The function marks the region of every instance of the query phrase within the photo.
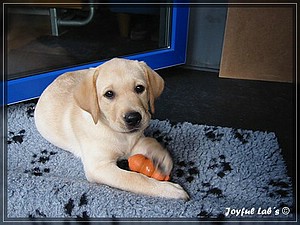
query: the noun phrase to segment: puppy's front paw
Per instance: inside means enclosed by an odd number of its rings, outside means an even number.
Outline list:
[[[189,200],[189,196],[183,188],[178,184],[177,184],[170,182],[160,182],[161,186],[160,185],[161,191],[160,190],[161,197],[172,198],[178,199]]]
[[[153,152],[150,157],[151,157],[152,161],[156,168],[164,174],[167,175],[169,175],[171,171],[173,166],[173,162],[171,157],[169,153],[165,150],[161,151]]]

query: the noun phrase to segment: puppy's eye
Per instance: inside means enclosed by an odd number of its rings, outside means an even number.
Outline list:
[[[115,95],[114,92],[109,90],[110,91],[108,91],[104,94],[104,98],[105,97],[109,99],[113,99]]]
[[[139,94],[144,92],[145,88],[145,87],[141,85],[137,85],[135,88],[136,93],[138,93]]]

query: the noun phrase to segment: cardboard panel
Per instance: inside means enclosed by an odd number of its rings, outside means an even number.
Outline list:
[[[295,35],[294,8],[285,6],[267,7],[258,6],[253,7],[229,7],[228,11],[223,48],[220,70],[220,77],[260,80],[288,82],[293,82],[295,75]]]

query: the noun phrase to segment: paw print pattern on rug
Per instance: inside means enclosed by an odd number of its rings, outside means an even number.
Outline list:
[[[24,139],[25,133],[26,131],[23,129],[21,130],[20,131],[16,133],[16,132],[9,131],[8,136],[7,144],[16,143],[17,143],[21,144],[23,141],[23,137]]]
[[[286,183],[279,180],[275,180],[271,179],[269,183],[270,186],[265,187],[266,190],[270,192],[269,196],[272,197],[277,197],[275,196],[282,197],[287,197],[289,193],[288,189],[291,187]],[[271,189],[273,190],[270,190]]]
[[[174,176],[179,178],[184,177],[187,182],[191,183],[199,173],[199,172],[198,168],[194,166],[196,164],[192,161],[187,161],[189,162],[181,161],[177,163],[177,166],[180,167],[176,169],[175,172]]]
[[[42,212],[38,209],[36,209],[34,213],[30,214],[29,215],[28,217],[32,219],[35,218],[46,218],[47,216]]]
[[[213,187],[209,182],[205,182],[203,183],[202,184],[202,188],[197,190],[198,191],[204,194],[203,199],[207,197],[212,195],[213,196],[217,197],[218,198],[222,198],[224,197],[223,192],[222,190],[216,187]]]
[[[216,172],[217,176],[221,177],[222,178],[226,175],[232,171],[232,169],[230,163],[226,161],[226,157],[224,155],[220,155],[219,158],[212,158],[209,164],[208,169],[213,170]]]
[[[152,137],[156,139],[163,147],[167,147],[170,141],[172,141],[172,138],[169,137],[165,134],[158,130],[157,129],[154,133],[153,131]]]
[[[34,167],[32,169],[26,170],[25,169],[24,173],[30,173],[31,175],[38,176],[42,176],[44,172],[45,173],[49,173],[50,172],[50,168],[44,166],[50,159],[50,158],[56,154],[58,153],[52,151],[48,152],[47,150],[42,150],[39,155],[35,154],[32,155],[32,159],[31,163]]]
[[[72,216],[73,211],[75,207],[74,200],[71,198],[70,197],[68,201],[64,206],[65,214],[69,215],[67,216]],[[83,193],[80,198],[78,205],[79,209],[80,208],[83,206],[88,204],[88,201],[86,193]],[[83,215],[76,215],[77,219],[81,220],[85,220],[85,219],[89,218],[87,211],[83,211],[81,214]]]
[[[26,109],[26,113],[28,118],[33,117],[34,117],[34,112],[36,105],[37,104],[29,104]]]
[[[240,129],[233,129],[232,131],[235,138],[239,140],[242,144],[244,144],[248,143],[248,139],[250,138],[250,133],[246,132],[248,131],[243,131]]]
[[[205,219],[217,219],[218,221],[223,220],[225,219],[225,215],[223,213],[217,214],[219,215],[214,216],[214,214],[210,212],[208,212],[204,209],[202,209],[198,215],[197,216],[198,218]],[[205,207],[201,207],[203,208]]]
[[[216,127],[206,127],[205,129],[204,127],[205,135],[209,140],[213,142],[218,141],[220,141],[224,135],[223,133],[219,133],[219,129]]]

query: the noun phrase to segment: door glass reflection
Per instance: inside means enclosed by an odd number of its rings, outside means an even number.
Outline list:
[[[6,5],[5,13],[6,55],[6,72],[8,75],[8,79],[14,79],[48,71],[100,61],[114,57],[122,56],[140,53],[168,47],[170,40],[169,41],[171,11],[169,7],[162,5],[145,6],[137,5],[122,6],[105,4],[85,4],[81,5],[77,4],[61,5],[34,5]]]

